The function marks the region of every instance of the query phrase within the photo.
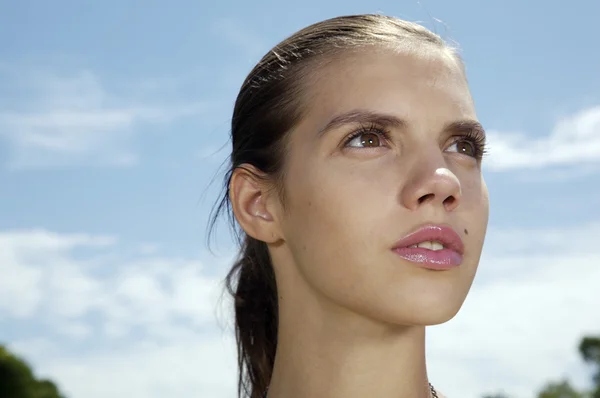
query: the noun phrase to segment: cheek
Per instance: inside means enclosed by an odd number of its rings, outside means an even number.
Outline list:
[[[372,175],[350,169],[338,170],[334,167],[315,167],[304,166],[301,170],[290,171],[286,185],[289,195],[288,216],[284,230],[291,250],[298,266],[308,272],[316,271],[320,278],[345,278],[349,284],[351,278],[358,278],[360,273],[366,271],[355,265],[357,261],[350,261],[352,257],[359,256],[373,251],[373,241],[378,241],[377,233],[386,217],[384,208],[385,194],[390,195],[389,182],[374,179]]]
[[[294,240],[298,238],[303,241],[312,240],[316,243],[326,241],[335,246],[337,241],[345,239],[345,234],[349,228],[359,221],[355,216],[359,211],[360,198],[357,198],[355,186],[344,177],[338,178],[326,175],[326,173],[313,173],[308,170],[302,177],[293,179],[288,183],[289,201],[289,214],[288,231],[294,235]],[[325,245],[315,245],[320,247]]]
[[[395,186],[399,184],[398,177],[382,171],[392,169],[376,162],[368,167],[354,167],[348,164],[332,162],[320,165],[315,162],[289,172],[286,185],[289,195],[289,212],[295,223],[303,226],[303,230],[311,233],[332,232],[328,239],[334,241],[361,230],[360,235],[364,237],[369,236],[369,232],[377,226],[381,227],[380,222],[387,219],[390,211],[394,211],[393,207],[398,206]]]
[[[461,213],[464,227],[468,232],[468,239],[481,250],[486,233],[489,215],[489,199],[487,187],[483,178],[480,173],[473,173],[464,177],[461,182],[462,186],[462,201],[459,212]]]
[[[481,174],[479,173],[476,175],[469,176],[464,192],[465,201],[465,206],[479,214],[479,219],[487,223],[487,219],[489,210],[489,199],[487,187]]]

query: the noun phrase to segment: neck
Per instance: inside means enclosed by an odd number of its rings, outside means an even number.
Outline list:
[[[348,398],[362,398],[372,396],[383,398],[430,398],[425,361],[425,327],[404,327],[384,325],[335,306],[323,299],[309,298],[305,296],[301,300],[283,297],[279,304],[280,315],[277,353],[267,398],[307,398],[311,397]]]

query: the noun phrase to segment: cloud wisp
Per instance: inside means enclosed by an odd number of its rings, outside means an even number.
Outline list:
[[[204,108],[203,103],[163,103],[159,101],[137,100],[113,95],[103,86],[99,78],[91,71],[82,71],[72,76],[66,77],[44,74],[38,74],[27,80],[22,76],[17,81],[28,80],[18,86],[23,90],[16,90],[23,95],[21,106],[0,106],[0,141],[4,139],[10,150],[10,167],[17,169],[64,167],[79,165],[127,166],[137,163],[138,157],[131,144],[135,135],[139,134],[142,127],[154,124],[166,124],[181,118],[200,114]]]
[[[521,133],[512,133],[493,131],[488,132],[490,155],[486,162],[486,167],[492,171],[499,172],[524,170],[537,170],[554,166],[561,167],[585,167],[591,165],[600,165],[600,106],[596,106],[581,111],[558,122],[549,135],[533,138],[529,135]]]

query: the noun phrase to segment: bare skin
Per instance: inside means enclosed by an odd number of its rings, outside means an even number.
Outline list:
[[[235,216],[247,234],[268,244],[273,261],[279,294],[279,329],[277,353],[268,398],[364,398],[430,397],[425,354],[425,326],[446,322],[459,311],[471,286],[479,261],[488,220],[488,192],[482,177],[480,157],[464,148],[478,149],[464,131],[456,131],[451,124],[466,121],[468,126],[478,121],[463,71],[455,59],[436,49],[420,55],[406,52],[365,50],[329,64],[308,87],[308,111],[291,133],[284,185],[286,201],[283,205],[272,187],[241,168],[235,171],[231,183],[231,195]],[[458,267],[447,271],[428,271],[399,257],[391,249],[398,240],[424,224],[447,224],[460,234],[465,246],[464,262]],[[368,114],[370,121],[341,123],[351,116]],[[350,138],[358,129],[361,135]]]

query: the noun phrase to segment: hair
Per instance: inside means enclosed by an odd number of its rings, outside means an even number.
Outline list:
[[[236,223],[230,200],[230,183],[233,172],[238,168],[250,165],[262,173],[257,178],[268,179],[278,191],[283,204],[285,197],[283,187],[287,134],[301,118],[305,111],[302,99],[309,78],[323,65],[339,54],[367,47],[387,46],[393,48],[400,46],[418,51],[425,46],[446,51],[460,61],[455,49],[447,45],[440,36],[418,24],[382,15],[367,14],[332,18],[304,28],[277,45],[262,58],[245,79],[235,102],[231,125],[232,150],[229,169],[225,176],[222,199],[216,204],[209,229],[213,229],[220,213],[226,211],[240,246],[239,256],[226,276],[225,286],[234,299],[235,323],[239,370],[238,395],[253,398],[262,397],[269,386],[277,347],[278,329],[278,299],[275,275],[267,245],[245,234]]]

